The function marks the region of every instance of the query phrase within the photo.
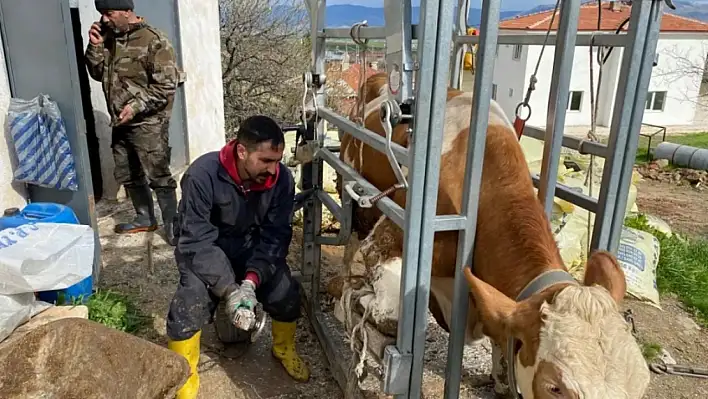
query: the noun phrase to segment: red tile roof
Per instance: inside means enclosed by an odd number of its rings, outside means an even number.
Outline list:
[[[348,69],[344,70],[341,75],[341,78],[356,92],[360,86],[361,76],[361,64],[351,64]],[[368,67],[366,70],[366,79],[380,72],[374,68]]]
[[[534,31],[546,31],[554,10],[546,11],[515,17],[500,22],[500,29]],[[664,12],[662,17],[661,32],[695,32],[708,33],[708,23]],[[609,2],[602,2],[601,31],[614,31],[630,16],[631,6],[622,5],[620,9],[613,11]],[[578,31],[597,31],[598,15],[598,3],[581,5],[578,27]],[[558,29],[559,17],[557,14],[553,23],[552,29]]]

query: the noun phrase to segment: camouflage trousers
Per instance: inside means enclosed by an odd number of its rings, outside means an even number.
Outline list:
[[[169,188],[176,188],[177,184],[172,175],[170,168],[171,147],[169,145],[168,123],[155,125],[119,126],[113,128],[112,137],[112,148],[115,165],[114,176],[118,184],[128,187],[141,186],[147,182],[152,189]]]

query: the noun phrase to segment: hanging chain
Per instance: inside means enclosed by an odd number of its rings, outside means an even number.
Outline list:
[[[357,46],[357,59],[360,63],[360,71],[358,97],[356,104],[358,113],[359,123],[362,127],[364,124],[367,89],[366,80],[366,71],[367,67],[366,62],[366,58],[368,39],[361,40],[361,28],[368,26],[368,22],[366,20],[354,24],[350,30],[350,36]]]
[[[560,0],[556,0],[556,4],[546,32],[544,41],[533,73],[530,78],[528,88],[524,100],[518,104],[515,110],[515,120],[513,124],[518,138],[520,140],[527,120],[530,118],[532,111],[530,104],[531,93],[535,90],[537,81],[537,76],[543,56],[549,38],[553,23],[558,12],[560,4]],[[520,115],[520,110],[525,107],[528,111],[528,113],[523,119]]]

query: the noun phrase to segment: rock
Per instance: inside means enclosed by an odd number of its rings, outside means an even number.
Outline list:
[[[678,363],[675,360],[671,355],[666,349],[662,348],[659,354],[658,355],[658,359],[662,362],[667,365],[674,365]]]
[[[657,168],[662,169],[666,168],[669,164],[669,161],[666,159],[657,159],[659,160],[655,160],[653,163]]]
[[[4,399],[36,398],[45,397],[68,399],[105,398],[157,399],[174,397],[176,390],[183,385],[189,375],[189,366],[183,357],[165,348],[126,333],[80,318],[65,318],[45,324],[33,329],[20,338],[0,345],[0,369],[5,370],[0,376],[0,390]]]

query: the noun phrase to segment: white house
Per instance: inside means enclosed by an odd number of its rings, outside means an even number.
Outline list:
[[[653,70],[643,122],[665,126],[678,125],[692,125],[696,116],[696,106],[708,48],[708,24],[665,12],[662,18],[660,38],[657,46],[656,65]],[[494,75],[493,97],[497,100],[513,121],[515,109],[524,96],[541,51],[541,46],[499,45]],[[590,125],[590,51],[588,47],[576,47],[570,86],[571,91],[566,117],[566,126],[581,126]],[[598,126],[609,126],[611,121],[623,50],[615,47],[604,65],[598,105]],[[532,114],[527,124],[537,126],[546,126],[548,100],[554,59],[554,46],[548,46],[544,52],[537,76],[538,80],[530,102]],[[500,23],[500,34],[524,32],[544,36],[554,10],[514,17]],[[602,31],[615,32],[630,15],[630,7],[615,1],[602,4]],[[597,31],[598,14],[597,3],[581,5],[578,32]],[[595,84],[597,85],[598,64],[594,63]],[[555,17],[553,29],[557,29],[559,16]]]

